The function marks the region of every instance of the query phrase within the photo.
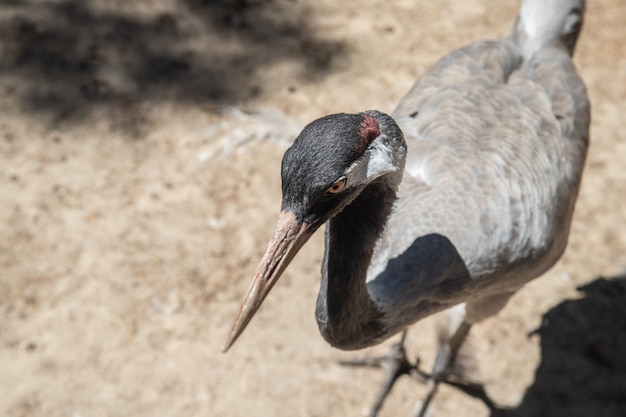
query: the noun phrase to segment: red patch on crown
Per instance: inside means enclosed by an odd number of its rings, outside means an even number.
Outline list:
[[[361,138],[361,141],[359,145],[358,152],[360,153],[364,152],[367,147],[374,139],[380,135],[380,125],[376,119],[368,115],[363,115],[363,119],[360,125],[360,129],[359,134]]]

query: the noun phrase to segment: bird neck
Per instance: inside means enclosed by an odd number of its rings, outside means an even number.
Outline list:
[[[326,223],[326,235],[325,252],[322,268],[322,278],[320,291],[318,296],[316,314],[319,328],[323,336],[331,345],[343,349],[358,349],[378,343],[384,339],[385,333],[381,320],[382,314],[372,299],[366,284],[366,274],[373,255],[375,246],[383,231],[395,200],[398,180],[397,175],[390,174],[382,177],[365,187],[359,196],[339,214]]]

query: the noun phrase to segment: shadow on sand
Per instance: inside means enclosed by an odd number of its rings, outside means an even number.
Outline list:
[[[14,99],[20,111],[57,122],[80,122],[96,111],[116,108],[122,112],[147,100],[170,100],[195,104],[222,105],[234,104],[264,92],[257,73],[265,67],[286,60],[297,63],[303,82],[316,79],[335,68],[335,56],[345,50],[345,44],[320,39],[311,28],[311,11],[301,3],[270,0],[171,0],[167,2],[141,3],[119,1],[105,2],[94,0],[59,0],[47,2],[32,0],[0,0],[0,89],[1,93]]]
[[[523,401],[516,409],[493,411],[491,417],[617,417],[626,416],[626,274],[609,279],[600,278],[580,288],[582,298],[563,302],[544,314],[542,326],[533,333],[540,335],[542,360],[536,372],[534,383],[527,389]]]

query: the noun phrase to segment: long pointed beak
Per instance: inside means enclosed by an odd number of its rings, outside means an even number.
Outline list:
[[[295,255],[308,240],[313,233],[306,223],[298,222],[294,213],[284,209],[279,216],[274,235],[270,241],[265,254],[259,264],[257,270],[239,310],[231,329],[222,347],[222,352],[226,352],[232,345],[243,331],[254,315],[273,286],[278,280]]]

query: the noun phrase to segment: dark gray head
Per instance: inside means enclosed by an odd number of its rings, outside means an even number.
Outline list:
[[[399,182],[405,161],[406,147],[402,133],[391,117],[378,111],[368,111],[357,114],[337,114],[324,117],[308,124],[284,155],[282,163],[282,186],[283,196],[282,207],[274,234],[262,259],[223,347],[224,352],[231,346],[247,325],[271,289],[295,255],[322,223],[337,214],[355,199],[365,187],[383,176],[391,179],[390,184],[395,186]]]
[[[395,173],[401,174],[406,153],[406,147],[401,130],[390,116],[377,111],[367,111],[356,114],[336,114],[323,117],[307,125],[284,155],[282,163],[282,209],[293,212],[298,219],[316,228],[340,211],[356,197],[368,183],[386,174]]]

